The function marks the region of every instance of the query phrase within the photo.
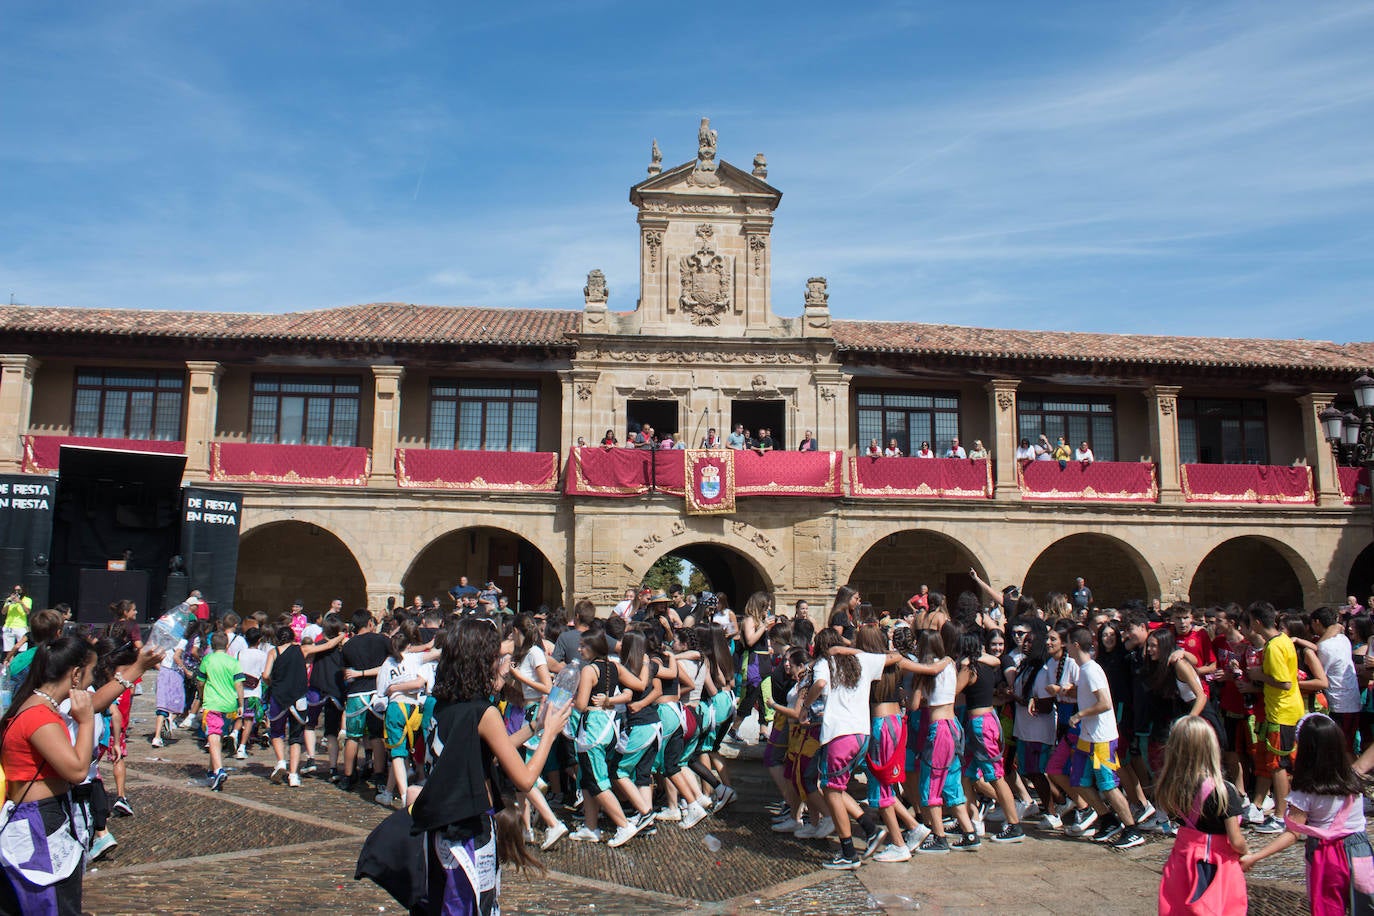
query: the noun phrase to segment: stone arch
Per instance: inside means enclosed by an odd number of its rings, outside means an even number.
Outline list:
[[[1309,598],[1316,600],[1319,592],[1317,580],[1306,560],[1289,545],[1265,535],[1248,534],[1225,538],[1206,551],[1194,572],[1189,589],[1189,600],[1195,605],[1209,606],[1234,601],[1244,606],[1256,600],[1269,601],[1279,608],[1302,607]]]
[[[346,611],[367,605],[366,581],[355,551],[335,532],[310,522],[292,519],[262,520],[240,533],[235,587],[234,610],[241,615],[265,610],[271,616],[287,611],[294,600],[302,598],[307,609],[326,609],[333,598],[341,598]]]
[[[438,596],[445,608],[453,607],[447,591],[458,584],[460,575],[468,576],[469,584],[480,587],[487,580],[494,581],[509,599],[512,610],[533,612],[542,604],[554,609],[563,603],[563,593],[559,573],[544,552],[528,538],[504,526],[490,525],[473,525],[444,531],[434,536],[415,553],[401,580],[405,602],[409,605],[412,595],[420,594],[426,601]]]
[[[951,607],[961,591],[977,591],[967,570],[972,566],[986,582],[988,572],[975,552],[964,542],[944,532],[927,528],[907,528],[890,532],[871,544],[858,560],[845,581],[859,590],[864,600],[879,610],[904,611],[906,600],[919,591],[919,585],[926,584],[933,591],[944,592]]]
[[[1068,595],[1073,591],[1076,578],[1082,576],[1092,591],[1094,602],[1101,607],[1115,607],[1131,599],[1146,600],[1161,593],[1158,578],[1148,562],[1134,546],[1114,536],[1097,532],[1080,532],[1056,540],[1041,551],[1029,568],[1022,584],[1022,590],[1043,606],[1049,594],[1056,592]]]
[[[701,569],[715,591],[725,593],[733,609],[740,610],[754,591],[776,592],[775,580],[757,560],[737,546],[708,540],[695,540],[686,543],[672,546],[657,553],[638,575],[640,582],[650,568],[664,556],[672,555],[680,557]]]
[[[1355,558],[1346,577],[1345,587],[1342,593],[1342,604],[1345,596],[1354,595],[1363,603],[1374,593],[1374,542],[1370,542]]]

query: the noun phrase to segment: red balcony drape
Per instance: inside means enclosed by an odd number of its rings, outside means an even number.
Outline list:
[[[275,483],[338,486],[365,486],[370,472],[369,449],[357,447],[238,443],[212,443],[211,454],[211,479],[217,481]]]
[[[851,492],[856,498],[992,498],[993,490],[991,461],[984,459],[933,458],[927,459],[905,457],[893,458],[870,456],[855,456],[850,459]]]
[[[60,449],[65,445],[133,451],[153,452],[161,454],[185,454],[185,441],[145,440],[115,438],[27,435],[23,438],[24,451],[23,468],[26,473],[56,473],[59,467]]]
[[[398,485],[404,488],[428,488],[475,491],[529,491],[550,492],[556,489],[558,470],[558,454],[549,452],[521,452],[420,449],[396,449],[395,466]]]
[[[1154,463],[1098,461],[1087,463],[1068,461],[1062,469],[1057,461],[1020,461],[1018,465],[1018,481],[1023,500],[1105,501],[1156,501],[1159,496]]]
[[[1219,502],[1309,504],[1316,502],[1311,470],[1308,466],[1282,466],[1231,464],[1183,464],[1181,468],[1181,486],[1186,500],[1192,502]]]

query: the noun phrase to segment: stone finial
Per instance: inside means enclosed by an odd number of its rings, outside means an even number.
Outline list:
[[[608,290],[604,273],[597,268],[589,272],[584,290],[584,298],[586,305],[591,306],[597,304],[604,306],[608,299]]]
[[[663,156],[655,138],[652,143],[651,150],[651,163],[648,167],[648,174],[652,176],[660,174],[662,170],[662,162]]]
[[[698,139],[698,158],[688,181],[690,185],[700,187],[719,187],[720,179],[717,173],[718,164],[716,160],[717,140],[718,132],[710,128],[709,118],[703,117],[699,128]]]
[[[828,280],[823,277],[813,277],[808,279],[806,286],[805,301],[806,308],[828,308]]]
[[[767,178],[768,171],[766,157],[762,152],[756,154],[753,160],[753,167],[752,174],[756,177],[763,179]]]

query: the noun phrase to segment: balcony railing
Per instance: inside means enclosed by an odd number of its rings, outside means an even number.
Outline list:
[[[1311,470],[1308,466],[1281,466],[1238,464],[1183,464],[1180,469],[1180,480],[1185,499],[1189,502],[1283,504],[1312,504],[1316,501]]]
[[[1371,481],[1369,468],[1361,467],[1339,467],[1339,483],[1345,505],[1369,505],[1371,501]]]
[[[404,488],[417,488],[468,491],[529,491],[552,492],[557,489],[559,466],[557,452],[507,452],[464,450],[396,449],[395,469],[398,485]]]
[[[60,452],[62,445],[89,447],[129,451],[138,451],[180,455],[185,453],[185,443],[181,441],[151,440],[65,436],[27,435],[23,438],[23,472],[35,474],[55,474],[59,468]]]
[[[685,491],[685,451],[585,447],[574,449],[568,461],[564,489],[567,494],[580,496],[631,497],[653,490],[680,497]],[[733,455],[735,496],[838,497],[843,495],[843,453],[838,451],[816,452],[775,451],[761,455],[751,451],[735,451]]]
[[[856,498],[921,498],[990,499],[993,495],[993,465],[989,459],[930,458],[891,458],[864,455],[850,457],[850,492]]]
[[[1026,500],[1106,501],[1157,502],[1159,493],[1154,464],[1149,462],[1073,461],[1048,461],[1018,461],[1017,478],[1022,498]]]
[[[298,484],[332,486],[365,486],[370,473],[370,454],[367,448],[355,447],[216,442],[211,445],[210,480],[218,482]]]

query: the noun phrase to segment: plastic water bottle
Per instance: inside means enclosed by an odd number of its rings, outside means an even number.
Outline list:
[[[148,643],[159,651],[165,652],[172,651],[184,636],[188,624],[194,617],[186,601],[166,611],[155,623]]]
[[[546,701],[541,705],[536,725],[537,729],[542,730],[547,711],[552,708],[565,706],[572,701],[577,691],[582,665],[581,659],[570,661],[557,675]]]

